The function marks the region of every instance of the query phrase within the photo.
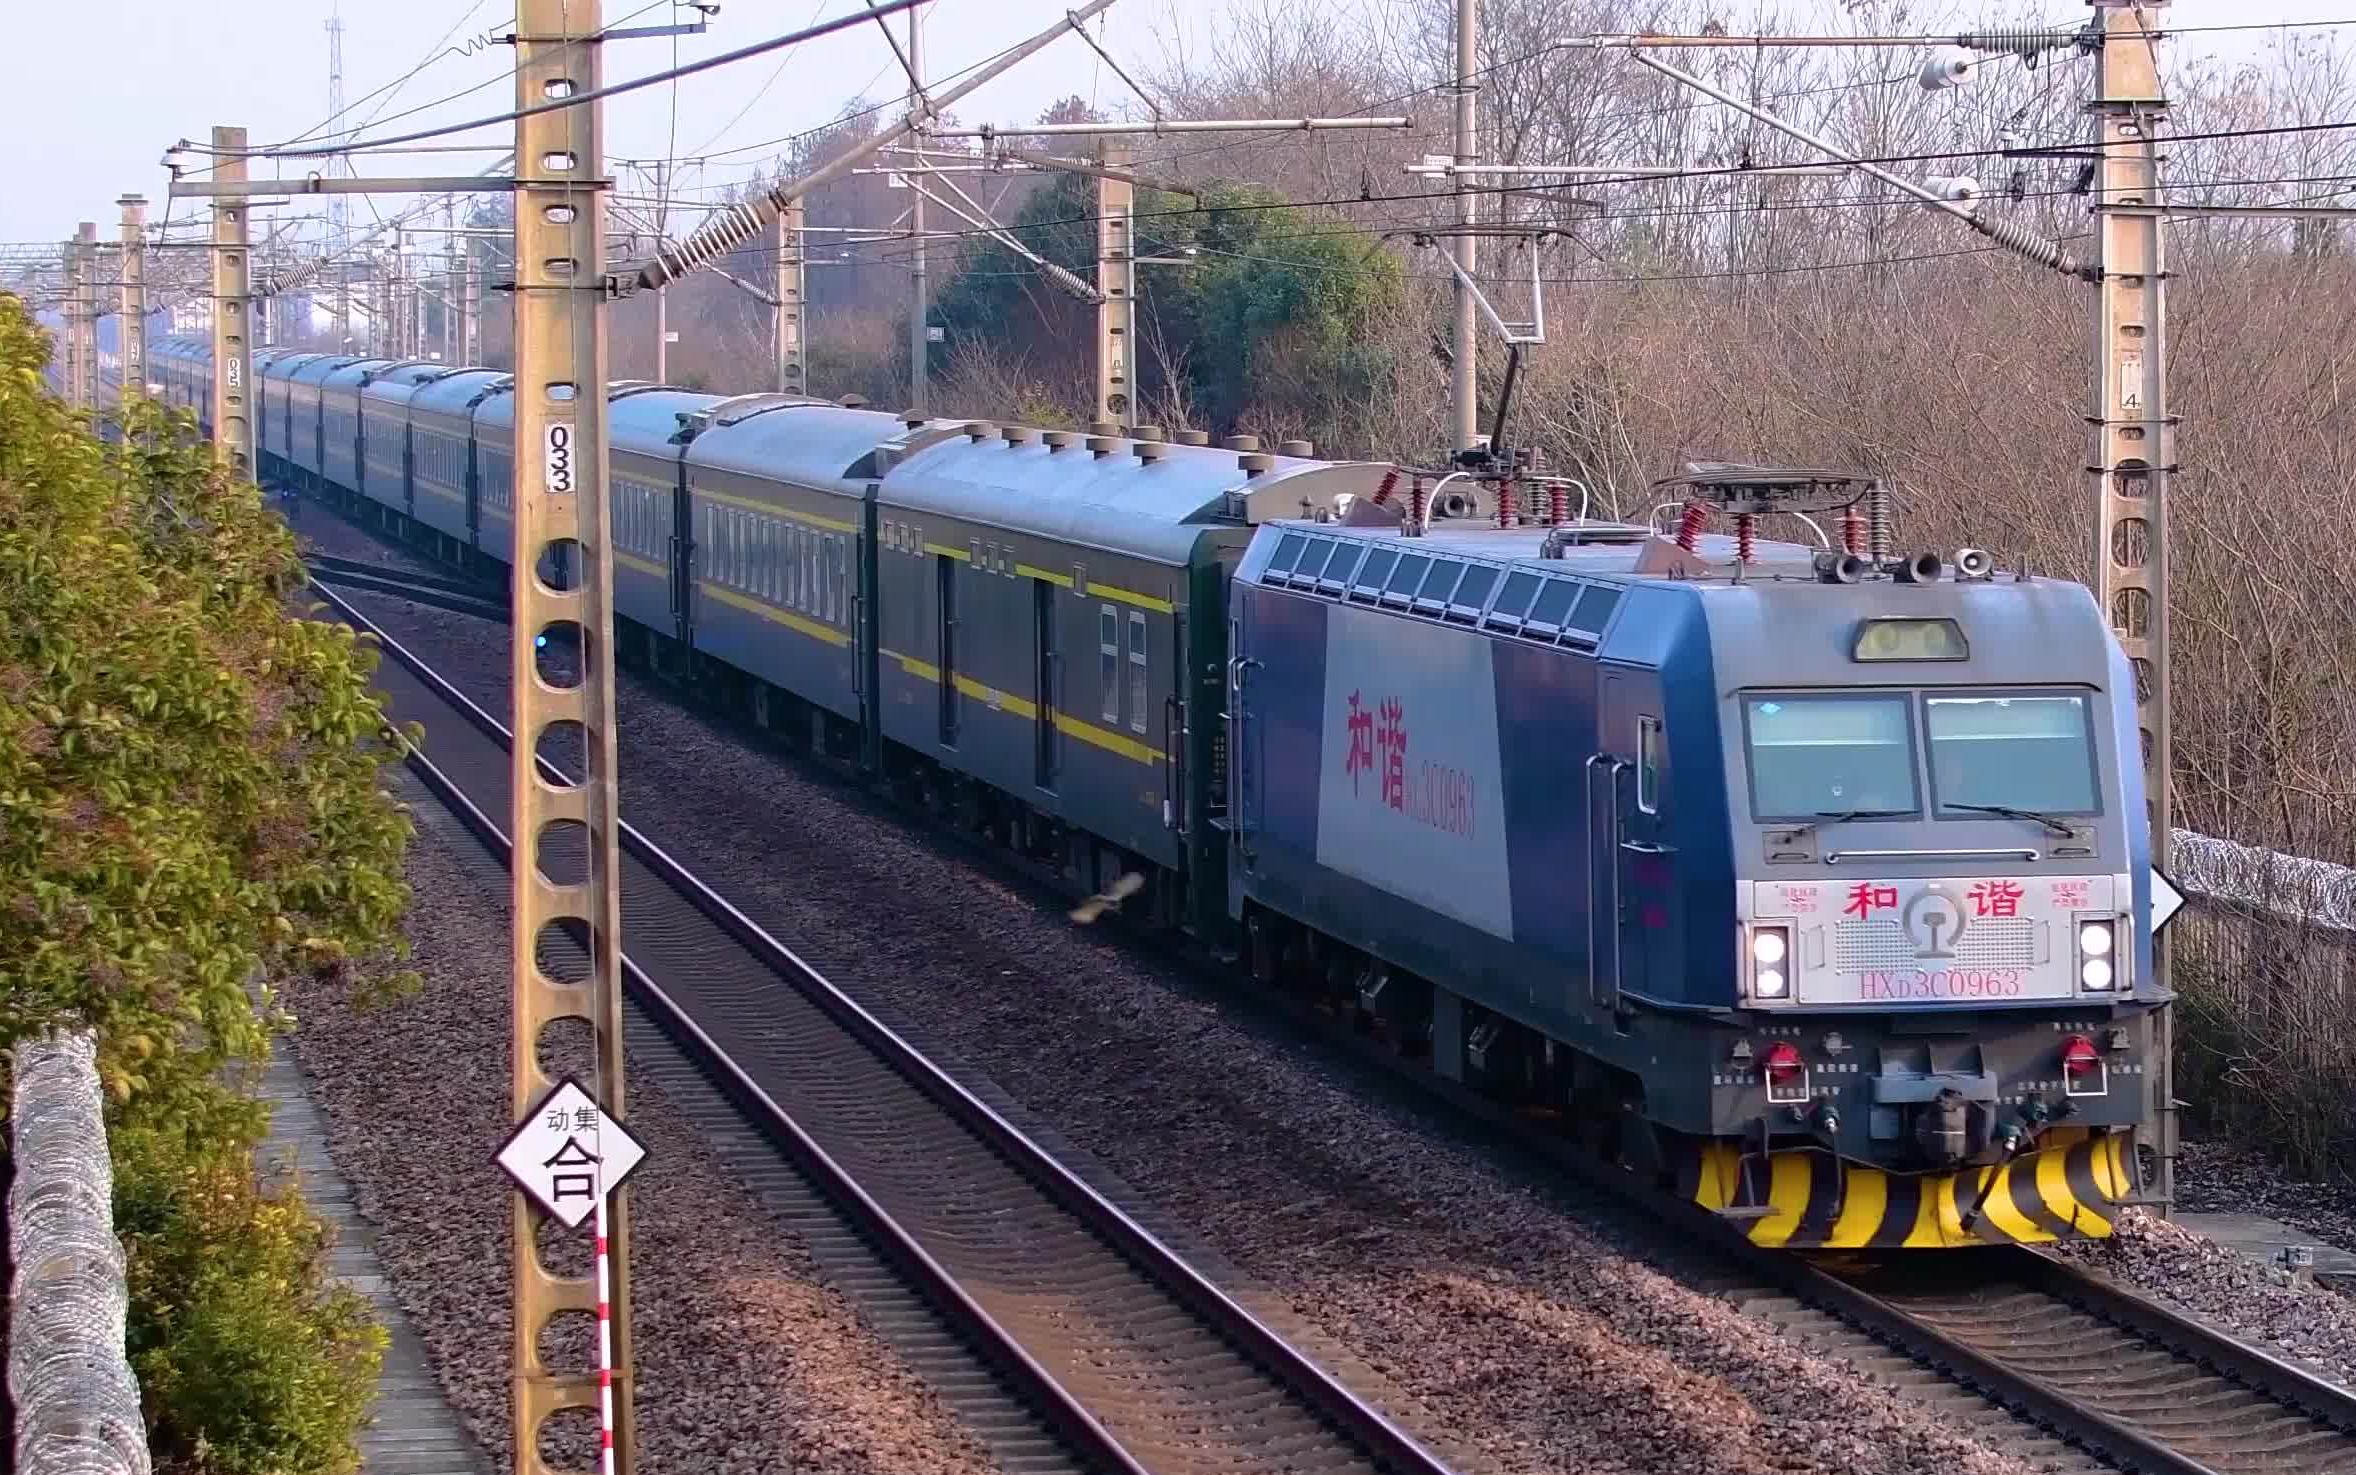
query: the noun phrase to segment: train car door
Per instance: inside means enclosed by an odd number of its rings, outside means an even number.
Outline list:
[[[1230,603],[1229,658],[1227,666],[1227,716],[1230,781],[1232,849],[1237,863],[1230,873],[1231,913],[1237,910],[1244,878],[1254,873],[1257,852],[1254,836],[1260,818],[1262,766],[1257,742],[1261,726],[1251,717],[1251,678],[1260,663],[1252,657],[1255,589],[1239,587]]]
[[[1673,848],[1665,840],[1665,733],[1653,674],[1608,668],[1603,672],[1597,753],[1589,764],[1591,833],[1590,922],[1594,1004],[1615,1008],[1624,989],[1645,990],[1671,932],[1675,881]]]
[[[670,515],[673,532],[669,540],[670,603],[682,674],[693,671],[695,569],[698,549],[694,533],[694,510],[688,469],[683,458],[676,465],[672,489]]]

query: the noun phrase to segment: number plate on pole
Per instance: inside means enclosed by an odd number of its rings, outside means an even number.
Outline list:
[[[565,422],[552,422],[546,426],[544,438],[544,488],[550,495],[571,495],[574,491],[573,450],[573,426]]]

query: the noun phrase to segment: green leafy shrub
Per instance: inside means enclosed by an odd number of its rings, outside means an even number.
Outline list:
[[[53,1026],[95,1028],[132,1289],[130,1338],[160,1469],[211,1474],[336,1475],[353,1467],[381,1343],[359,1300],[326,1288],[323,1227],[294,1191],[264,1195],[254,1177],[268,1109],[233,1084],[287,1025],[306,981],[397,950],[409,816],[380,787],[381,767],[398,755],[369,682],[376,656],[344,627],[297,618],[287,605],[302,579],[294,542],[252,486],[232,479],[185,415],[135,403],[110,443],[43,389],[48,342],[18,300],[0,293],[0,1048]]]

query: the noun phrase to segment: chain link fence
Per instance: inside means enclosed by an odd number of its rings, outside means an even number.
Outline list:
[[[2180,831],[2173,832],[2171,871],[2188,904],[2168,930],[2172,981],[2178,996],[2176,1094],[2191,1103],[2192,1124],[2214,1135],[2263,1144],[2308,1179],[2356,1179],[2356,869]]]
[[[125,1357],[127,1301],[123,1253],[112,1226],[112,1177],[93,1036],[84,1031],[21,1043],[13,1053],[12,1153],[15,1178],[7,1203],[13,1268],[10,1287],[7,1383],[16,1416],[14,1469],[22,1475],[149,1475],[151,1468],[138,1385]]]

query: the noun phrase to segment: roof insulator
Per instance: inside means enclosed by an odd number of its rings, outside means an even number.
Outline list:
[[[1113,454],[1120,448],[1121,441],[1116,437],[1103,435],[1090,435],[1086,441],[1086,446],[1096,456],[1100,458]]]
[[[1314,456],[1314,447],[1312,441],[1305,439],[1290,439],[1279,443],[1278,452],[1286,457],[1307,458]]]
[[[1141,461],[1147,463],[1158,462],[1167,456],[1169,449],[1168,444],[1158,441],[1150,441],[1141,438],[1135,445],[1136,453]]]
[[[1140,442],[1160,442],[1164,440],[1164,432],[1161,426],[1146,425],[1133,428],[1134,438]]]
[[[1260,447],[1260,440],[1256,435],[1241,434],[1228,437],[1224,443],[1226,449],[1241,452],[1257,452]]]
[[[1239,467],[1250,477],[1272,469],[1274,459],[1270,454],[1254,451],[1248,451],[1238,456]]]
[[[1006,444],[1011,447],[1027,445],[1036,438],[1036,432],[1025,426],[1005,426],[1001,433]]]
[[[927,422],[927,416],[912,410],[903,413],[901,419],[905,428],[911,431],[921,429]]]
[[[1196,446],[1206,446],[1209,442],[1209,436],[1207,432],[1199,430],[1182,430],[1175,433],[1174,439],[1177,444]]]
[[[1042,438],[1051,453],[1067,448],[1080,438],[1073,432],[1057,430],[1043,432]]]
[[[989,439],[994,433],[994,428],[988,421],[968,421],[962,428],[972,441],[979,442]]]
[[[838,402],[841,407],[854,409],[864,407],[867,402],[864,397],[855,393],[850,393],[842,396]]]
[[[1094,436],[1103,437],[1118,435],[1121,426],[1113,422],[1100,422],[1091,422],[1088,432]]]

